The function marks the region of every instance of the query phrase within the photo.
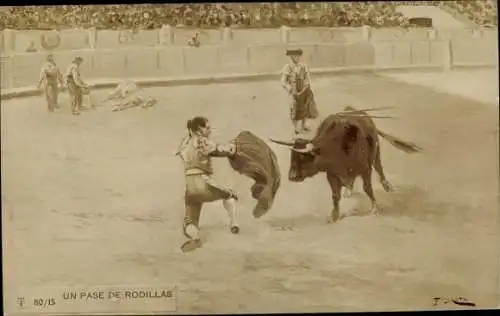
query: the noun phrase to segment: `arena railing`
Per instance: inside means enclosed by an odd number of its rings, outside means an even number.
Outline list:
[[[287,48],[301,47],[304,51],[303,60],[309,67],[313,76],[351,72],[373,72],[393,70],[412,70],[423,69],[448,70],[457,67],[495,67],[497,63],[497,32],[452,30],[448,33],[431,30],[417,30],[411,32],[395,29],[375,30],[368,28],[359,28],[354,35],[353,30],[331,29],[306,30],[294,33],[292,29],[281,28],[278,33],[279,41],[257,44],[253,38],[246,44],[228,36],[223,44],[211,44],[194,47],[172,43],[162,43],[154,46],[138,45],[122,45],[115,48],[103,48],[64,50],[51,50],[62,72],[77,54],[85,59],[82,68],[82,76],[95,87],[112,87],[125,78],[134,80],[142,85],[196,84],[225,81],[270,79],[279,77],[280,71],[288,59],[284,53]],[[37,93],[34,83],[38,80],[40,71],[48,52],[17,53],[12,51],[1,56],[2,90],[2,99],[25,95],[32,95]],[[259,36],[259,32],[252,35]]]

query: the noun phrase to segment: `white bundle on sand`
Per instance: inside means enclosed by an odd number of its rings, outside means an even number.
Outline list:
[[[114,91],[113,91],[107,96],[105,100],[101,102],[101,105],[110,105],[113,107],[113,111],[121,111],[129,108],[138,107],[147,108],[152,106],[156,104],[157,100],[151,96],[147,96],[144,90],[139,87],[135,82],[128,80],[124,80],[118,84]]]
[[[138,85],[134,82],[130,80],[125,80],[121,82],[120,82],[113,92],[108,96],[108,99],[122,99],[127,97],[127,96],[132,94],[141,90]]]

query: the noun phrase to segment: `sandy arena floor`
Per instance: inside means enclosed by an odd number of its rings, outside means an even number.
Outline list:
[[[42,97],[2,102],[2,195],[4,222],[4,280],[6,289],[22,285],[66,285],[71,286],[173,284],[179,286],[179,313],[298,312],[431,309],[434,296],[463,296],[477,303],[480,308],[498,306],[499,235],[498,194],[498,108],[489,104],[401,82],[382,76],[353,75],[315,79],[314,86],[318,107],[323,117],[350,104],[361,107],[396,106],[394,110],[383,112],[399,118],[376,120],[380,129],[417,143],[426,149],[421,155],[407,155],[382,140],[382,158],[388,178],[397,189],[392,193],[385,193],[375,177],[375,192],[384,210],[383,216],[350,216],[335,224],[325,223],[331,208],[330,190],[324,175],[300,184],[291,183],[284,179],[273,208],[264,218],[255,221],[251,213],[254,204],[249,191],[251,180],[233,172],[224,159],[216,162],[217,178],[241,192],[240,211],[241,235],[231,235],[226,225],[227,216],[220,203],[207,205],[202,216],[202,231],[207,244],[189,255],[180,253],[184,182],[181,163],[172,153],[184,135],[186,120],[195,115],[207,115],[216,129],[215,140],[226,141],[245,128],[262,137],[289,138],[292,133],[285,96],[277,82],[261,82],[158,88],[147,90],[160,100],[156,107],[114,113],[108,108],[100,108],[75,117],[70,114],[65,93],[61,98],[62,112],[48,114]],[[370,209],[365,194],[359,193],[341,205],[347,214],[354,205],[365,213]],[[288,150],[272,143],[285,176],[289,166]],[[100,91],[93,96],[98,100],[106,91]],[[497,84],[485,79],[483,85]],[[477,76],[463,79],[477,81]]]

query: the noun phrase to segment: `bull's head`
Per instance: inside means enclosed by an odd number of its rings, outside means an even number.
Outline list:
[[[293,182],[303,182],[306,178],[314,176],[318,171],[315,166],[314,161],[319,152],[314,146],[310,140],[298,138],[292,141],[282,141],[271,139],[270,140],[275,143],[289,147],[291,151],[290,167],[288,175],[288,179]]]

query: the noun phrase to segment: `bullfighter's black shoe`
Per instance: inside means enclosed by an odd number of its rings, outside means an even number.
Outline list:
[[[181,245],[181,249],[184,253],[193,251],[201,247],[202,247],[202,243],[200,239],[190,239],[185,242],[185,243]]]

